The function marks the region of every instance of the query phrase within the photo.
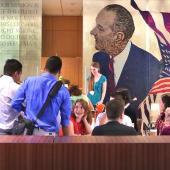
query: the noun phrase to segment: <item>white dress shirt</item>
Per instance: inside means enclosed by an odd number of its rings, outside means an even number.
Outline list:
[[[131,46],[131,42],[129,41],[126,46],[124,50],[118,55],[114,57],[114,65],[115,79],[115,84],[117,84],[120,77],[122,71],[124,67],[124,66],[129,54]]]
[[[11,100],[14,96],[16,92],[19,87],[19,85],[18,84],[14,82],[13,78],[9,76],[3,75],[0,79],[0,129],[5,129],[3,130],[10,129],[14,126],[13,125],[14,121],[17,119],[18,113],[19,112],[17,112],[11,108],[11,103],[10,105]]]
[[[122,124],[123,124],[130,127],[134,127],[134,124],[132,122],[130,117],[126,115],[123,115]]]
[[[130,127],[134,127],[134,125],[131,120],[129,116],[125,115],[123,115],[122,124]],[[106,112],[101,112],[103,113],[99,113],[96,118],[95,126],[93,127],[99,126],[100,125],[100,121],[106,117]]]

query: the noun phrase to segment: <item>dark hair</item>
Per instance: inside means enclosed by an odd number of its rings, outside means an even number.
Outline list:
[[[122,114],[120,113],[123,113],[124,109],[124,102],[123,104],[122,100],[116,99],[112,99],[114,100],[110,100],[106,105],[106,112],[108,119],[115,119],[120,118],[118,117]]]
[[[70,95],[71,96],[78,96],[82,95],[82,92],[77,85],[71,85],[69,89]]]
[[[170,94],[164,94],[164,96],[163,94],[161,98],[164,105],[164,112],[168,106],[169,108],[170,106]]]
[[[5,64],[4,67],[4,72],[3,70],[4,74],[4,75],[13,76],[14,73],[17,72],[19,73],[22,72],[22,65],[18,60],[14,59],[8,59]]]
[[[125,103],[126,104],[130,102],[131,102],[131,96],[129,90],[125,88],[118,88],[115,92],[115,93],[113,97],[116,98],[120,96],[124,101]]]
[[[135,29],[134,21],[133,20],[132,16],[128,10],[122,6],[117,4],[111,4],[107,6],[103,9],[107,11],[111,11],[115,12],[116,16],[116,19],[113,25],[112,30],[117,32],[118,31],[122,31],[125,35],[125,40],[129,40],[132,36]]]
[[[46,69],[51,73],[54,74],[58,74],[56,73],[60,72],[62,65],[62,61],[60,57],[56,56],[53,56],[49,57],[46,63],[45,68]]]
[[[107,53],[103,51],[99,51],[95,53],[94,53],[92,58],[93,58],[94,61],[95,59],[96,58],[106,58],[110,59],[110,55]],[[104,74],[103,75],[107,74],[107,69],[105,68],[107,68],[103,63],[102,64],[103,60],[99,61],[98,61],[100,65],[100,73]]]
[[[100,73],[100,66],[99,62],[92,62],[91,65],[92,67],[97,68],[98,68],[98,69]]]

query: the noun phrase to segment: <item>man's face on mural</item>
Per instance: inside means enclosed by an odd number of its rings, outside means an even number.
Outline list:
[[[115,21],[116,16],[114,12],[110,11],[102,10],[98,15],[96,19],[96,26],[92,29],[91,34],[94,36],[95,40],[95,48],[100,51],[104,51],[112,56],[117,55],[117,49],[118,47],[116,43],[117,43],[116,38],[117,40],[117,32],[114,32],[113,27],[113,25]]]

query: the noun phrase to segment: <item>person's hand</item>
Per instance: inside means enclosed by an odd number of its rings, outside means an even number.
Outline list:
[[[170,113],[170,107],[167,107],[165,111],[165,113],[169,115]]]
[[[80,134],[74,134],[74,136],[83,136]]]
[[[83,122],[87,121],[87,115],[84,115],[82,118]]]
[[[75,113],[76,118],[76,122],[80,122],[82,120],[84,119],[82,119],[84,115],[82,114],[77,114]]]
[[[170,117],[170,107],[167,107],[165,111],[165,118]]]

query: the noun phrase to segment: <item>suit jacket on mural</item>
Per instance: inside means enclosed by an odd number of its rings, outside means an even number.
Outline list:
[[[131,44],[131,48],[126,62],[124,66],[116,87],[117,88],[127,88],[130,92],[131,96],[137,98],[137,101],[133,103],[133,107],[135,107],[136,108],[147,95],[152,86],[153,83],[158,79],[160,72],[160,62],[152,55],[146,51],[140,48],[133,44]],[[103,52],[98,52],[93,55],[93,59],[91,59],[95,62],[99,62],[101,69],[101,73],[106,76],[106,77],[108,81],[109,69],[109,64],[110,56],[107,54]],[[109,100],[110,96],[109,94],[109,90],[107,89],[106,93],[105,102]]]
[[[137,133],[134,128],[130,127],[127,126],[119,123],[120,122],[115,121],[111,121],[103,125],[99,126],[97,126],[93,129],[92,134],[92,135],[97,136],[117,136],[132,135],[137,135]]]

